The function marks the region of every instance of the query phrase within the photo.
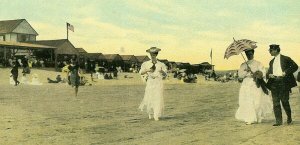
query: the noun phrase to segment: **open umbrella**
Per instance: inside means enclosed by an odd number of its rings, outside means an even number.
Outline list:
[[[255,81],[258,88],[261,87],[264,93],[267,94],[268,94],[268,92],[265,81],[263,80],[262,75],[263,75],[262,72],[259,71],[253,72],[250,68],[245,58],[242,53],[243,51],[247,50],[251,50],[257,48],[256,44],[257,42],[251,40],[245,39],[238,40],[236,41],[233,37],[234,42],[230,44],[228,48],[227,48],[225,52],[224,59],[227,58],[227,60],[230,56],[237,55],[241,54],[243,58],[246,63],[247,67],[251,70],[250,71],[253,75],[254,81]]]
[[[234,42],[230,44],[226,50],[224,55],[224,59],[227,58],[227,60],[230,56],[237,55],[241,54],[248,67],[249,69],[250,67],[248,65],[246,60],[243,54],[242,53],[243,51],[248,50],[255,49],[257,47],[256,44],[257,42],[250,40],[246,39],[236,40],[233,37]],[[250,69],[251,73],[254,73],[251,71]]]
[[[243,51],[248,50],[255,49],[257,47],[256,44],[257,42],[250,40],[247,39],[235,40],[233,37],[234,41],[234,42],[230,44],[226,50],[224,55],[224,59],[226,58],[227,60],[230,56],[237,55],[241,54],[243,57],[245,61],[246,61],[243,55],[242,54]]]

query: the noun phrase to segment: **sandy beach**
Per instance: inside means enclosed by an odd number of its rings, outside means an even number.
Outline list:
[[[18,86],[9,85],[9,69],[0,68],[0,75],[1,81],[0,86],[1,93],[0,98],[0,145],[46,145],[50,144],[57,145],[94,145],[103,144],[114,145],[112,144],[138,145],[142,144],[151,145],[157,144],[164,145],[177,145],[184,144],[207,145],[258,144],[275,144],[300,144],[300,106],[299,108],[300,101],[298,88],[294,88],[290,98],[292,112],[292,116],[294,121],[292,125],[287,125],[285,113],[283,113],[284,121],[284,125],[277,127],[273,127],[274,119],[273,114],[267,119],[260,124],[246,125],[242,122],[235,119],[234,115],[238,107],[238,92],[240,84],[236,82],[221,83],[212,81],[204,81],[203,77],[199,76],[197,84],[185,84],[171,77],[164,81],[165,87],[165,109],[163,118],[159,121],[149,120],[147,114],[137,109],[144,94],[145,85],[141,80],[138,74],[130,73],[124,74],[120,74],[118,80],[96,80],[96,82],[91,82],[92,86],[83,86],[79,88],[78,96],[74,97],[74,89],[66,84],[47,84],[47,77],[54,78],[59,72],[48,70],[33,69],[31,74],[37,73],[43,85],[38,86],[22,84]],[[125,74],[133,78],[124,78]]]

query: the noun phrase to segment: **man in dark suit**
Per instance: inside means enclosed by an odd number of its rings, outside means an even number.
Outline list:
[[[280,54],[280,49],[279,45],[273,44],[270,47],[269,51],[272,56],[274,56],[274,58],[270,61],[269,65],[269,69],[267,73],[267,78],[268,80],[267,85],[270,90],[271,90],[273,103],[273,107],[276,120],[276,123],[272,126],[278,126],[282,125],[282,114],[280,100],[286,113],[287,117],[287,124],[289,125],[292,123],[291,110],[289,102],[289,93],[291,92],[291,88],[297,86],[297,84],[293,74],[298,68],[298,66],[290,57],[286,56]]]

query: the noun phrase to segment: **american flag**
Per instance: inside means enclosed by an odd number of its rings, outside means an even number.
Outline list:
[[[74,32],[74,26],[69,23],[67,23],[67,29],[72,30],[70,31]]]

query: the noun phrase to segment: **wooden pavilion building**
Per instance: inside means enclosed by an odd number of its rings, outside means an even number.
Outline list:
[[[134,68],[138,66],[138,59],[133,55],[120,55],[122,58],[123,62],[123,66],[121,66],[122,68],[125,72],[129,72],[130,70],[130,68]]]
[[[0,60],[3,65],[6,66],[8,65],[8,59],[15,59],[22,58],[25,56],[34,56],[39,57],[40,52],[43,52],[48,54],[46,58],[42,58],[54,61],[54,52],[57,48],[55,46],[51,46],[40,44],[33,44],[29,42],[37,41],[36,40],[36,36],[37,38],[38,34],[28,22],[24,19],[17,19],[15,20],[10,20],[0,21]]]

